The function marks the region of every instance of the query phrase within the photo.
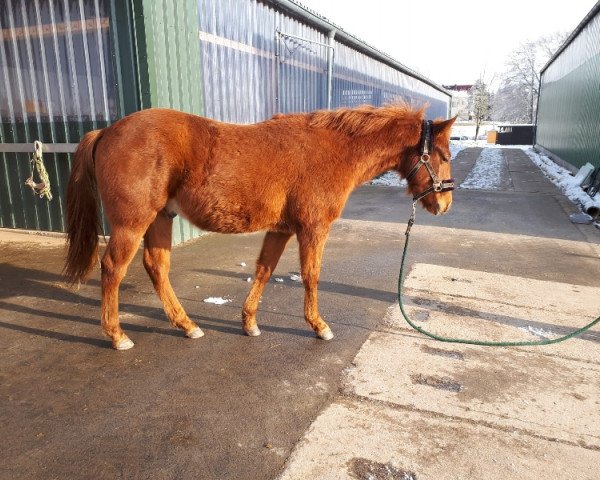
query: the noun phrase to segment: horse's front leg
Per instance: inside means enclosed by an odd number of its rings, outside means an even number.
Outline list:
[[[257,261],[255,277],[253,284],[244,303],[242,314],[243,320],[243,329],[246,334],[250,336],[256,336],[260,335],[260,331],[257,325],[256,317],[259,301],[265,286],[276,266],[292,234],[276,232],[267,232],[263,244],[259,257]]]
[[[333,338],[333,334],[331,330],[321,317],[318,310],[318,299],[317,290],[319,279],[323,252],[329,229],[325,228],[311,230],[304,230],[297,235],[300,249],[301,273],[305,289],[304,312],[305,319],[320,339],[329,340]]]

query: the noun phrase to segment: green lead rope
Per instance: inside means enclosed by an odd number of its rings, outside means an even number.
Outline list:
[[[401,263],[400,271],[398,281],[398,301],[401,312],[407,323],[415,330],[429,337],[442,342],[484,346],[496,346],[500,347],[517,346],[526,346],[545,345],[557,343],[567,340],[583,333],[591,328],[600,322],[600,317],[596,318],[595,320],[581,328],[561,337],[536,341],[511,341],[495,342],[455,338],[450,338],[434,334],[427,331],[415,324],[408,316],[404,309],[404,305],[402,300],[403,294],[403,290],[405,262],[407,254],[411,228],[414,223],[415,217],[414,203],[413,205],[413,214],[410,218],[406,232],[406,238]]]

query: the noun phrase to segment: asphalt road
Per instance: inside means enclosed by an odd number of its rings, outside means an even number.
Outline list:
[[[121,288],[121,319],[125,330],[137,345],[131,351],[114,352],[99,328],[99,270],[90,282],[74,293],[61,285],[62,246],[0,241],[0,430],[0,478],[23,479],[83,478],[222,479],[271,479],[281,472],[287,457],[319,412],[333,402],[342,386],[342,375],[370,333],[377,328],[395,297],[404,226],[410,212],[410,202],[401,188],[368,186],[355,191],[327,243],[319,291],[321,312],[336,336],[332,342],[317,340],[303,321],[303,286],[289,277],[299,270],[297,245],[291,242],[264,294],[258,320],[263,334],[255,339],[243,336],[239,316],[263,235],[209,235],[173,250],[171,283],[188,313],[205,330],[205,337],[192,341],[170,327],[137,255]],[[410,261],[570,282],[597,286],[599,234],[592,227],[570,225],[566,213],[576,210],[516,152],[507,163],[508,180],[504,191],[457,191],[452,212],[441,219],[419,211]],[[557,239],[542,251],[530,242],[472,242],[465,247],[463,239],[479,232]],[[478,149],[464,150],[456,160],[455,172],[461,181],[477,159]],[[590,247],[570,256],[561,240],[583,242]],[[202,302],[206,297],[223,297],[231,301],[221,306]],[[441,227],[434,236],[419,225]],[[514,180],[529,175],[531,184]]]

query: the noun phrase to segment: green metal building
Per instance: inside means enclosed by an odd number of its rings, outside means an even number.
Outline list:
[[[290,0],[3,0],[0,4],[0,227],[64,232],[64,197],[74,149],[85,132],[106,126],[132,112],[149,107],[168,107],[229,122],[250,123],[267,119],[276,112],[307,111],[368,103],[378,105],[398,96],[415,103],[429,102],[428,117],[447,117],[451,97],[442,87],[361,41],[325,19]],[[30,174],[29,158],[35,139],[45,143],[44,157],[54,196],[51,202],[35,197],[23,183]],[[200,231],[179,217],[174,223],[174,244],[199,236]]]
[[[543,69],[541,75],[540,95],[538,102],[536,147],[546,152],[555,160],[574,171],[589,162],[596,167],[600,167],[600,0],[592,9]]]

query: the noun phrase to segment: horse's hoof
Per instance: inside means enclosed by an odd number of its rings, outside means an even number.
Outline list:
[[[330,328],[328,326],[327,328],[321,331],[322,332],[317,332],[317,337],[323,340],[330,340],[334,338],[334,336]]]
[[[126,336],[125,335],[122,339],[117,342],[114,346],[115,349],[120,350],[126,350],[130,349],[134,346],[134,342],[131,340]]]
[[[245,330],[244,330],[246,335],[248,336],[255,337],[259,336],[261,333],[260,329],[257,327],[259,326],[255,326],[249,329]]]
[[[202,331],[200,327],[197,327],[192,330],[188,332],[186,332],[186,336],[189,338],[194,339],[199,338],[204,336],[204,332]]]

